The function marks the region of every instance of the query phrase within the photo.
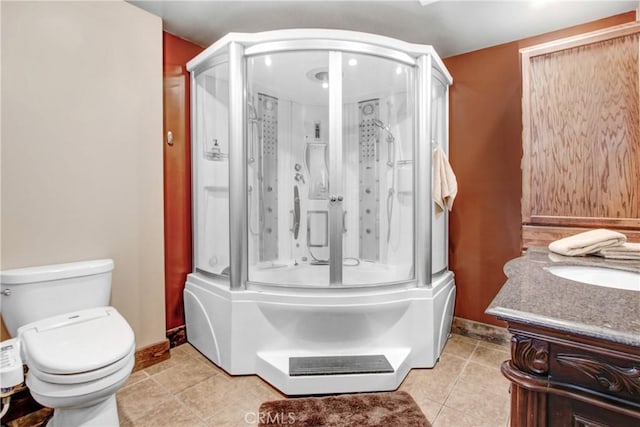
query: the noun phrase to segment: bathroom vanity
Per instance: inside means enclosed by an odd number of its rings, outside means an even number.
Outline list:
[[[634,273],[640,273],[640,262],[607,260],[596,257],[571,258],[549,253],[546,249],[530,248],[525,255],[506,263],[504,270],[508,280],[485,312],[507,322],[511,334],[511,360],[503,362],[502,372],[511,382],[511,426],[523,427],[536,426],[573,426],[616,427],[640,425],[640,275],[637,283],[638,291],[585,283],[560,277],[550,272],[560,266],[611,269],[614,274],[623,270],[633,287],[636,280]]]

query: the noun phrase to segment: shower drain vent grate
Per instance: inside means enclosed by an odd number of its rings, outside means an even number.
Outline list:
[[[303,357],[289,357],[289,376],[322,375],[359,374],[382,373],[391,373],[395,371],[387,359],[384,355],[350,355],[346,356],[325,356]]]

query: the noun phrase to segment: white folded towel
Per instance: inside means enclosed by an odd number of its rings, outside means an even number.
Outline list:
[[[446,209],[451,210],[457,193],[458,187],[456,178],[445,153],[439,145],[433,150],[432,166],[433,170],[432,197],[435,204],[434,208],[437,217]]]
[[[548,247],[550,251],[563,255],[570,256],[576,256],[595,253],[605,248],[620,245],[626,241],[626,236],[621,233],[605,229],[596,229],[585,232],[554,241]]]
[[[595,254],[605,258],[616,259],[640,260],[640,243],[631,243],[627,242],[618,246],[614,246],[602,249]]]

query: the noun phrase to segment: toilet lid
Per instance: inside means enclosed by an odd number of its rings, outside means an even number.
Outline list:
[[[68,374],[84,373],[102,368],[121,359],[131,352],[134,341],[133,331],[124,318],[112,307],[100,307],[52,317],[28,324],[19,329],[18,333],[22,343],[22,348],[27,364],[42,372],[61,375]]]

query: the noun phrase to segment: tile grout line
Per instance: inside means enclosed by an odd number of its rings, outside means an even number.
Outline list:
[[[161,388],[169,394],[169,398],[162,402],[164,404],[169,401],[173,400],[179,404],[180,406],[184,408],[191,414],[201,422],[204,426],[208,425],[206,419],[202,417],[188,405],[179,398],[177,395],[200,383],[205,381],[218,374],[213,374],[213,375],[201,381],[197,382],[182,390],[178,392],[173,392],[169,390],[166,386],[157,381],[154,377],[158,374],[165,371],[166,369],[153,375],[150,375],[144,380],[148,379],[152,380],[155,384]],[[149,415],[146,412],[145,415]]]
[[[167,392],[167,398],[160,400],[160,403],[149,409],[141,414],[137,417],[133,419],[129,420],[135,426],[136,421],[140,420],[149,415],[154,411],[160,406],[170,400],[175,398],[165,387],[154,380],[152,376],[148,376],[148,377],[134,384],[139,384],[145,381],[149,380],[151,381],[163,390]]]
[[[432,425],[434,426],[440,415],[451,392],[450,390],[445,398],[443,402],[438,404],[438,409],[434,417]],[[463,358],[453,354],[449,356],[461,359],[465,361],[463,366],[460,372],[456,377],[456,382],[455,380],[451,389],[452,391],[457,382],[457,378],[459,377],[461,373],[464,369],[467,363],[467,358]],[[443,352],[438,359],[438,363],[441,363],[441,359],[444,354]],[[449,334],[448,341],[453,337],[453,334]],[[477,346],[477,342],[476,342],[472,351],[471,354],[475,351],[475,346]]]
[[[173,395],[171,397],[189,413],[199,420],[201,424],[205,426],[208,425],[208,424],[204,418],[200,416],[200,415],[184,402],[179,398],[177,394]]]
[[[198,420],[207,425],[206,419],[200,416],[198,412],[200,412],[195,410],[185,402],[177,396],[182,393],[180,392],[181,393],[172,394],[172,398],[174,399],[183,407],[190,413],[195,416]]]
[[[486,350],[495,351],[501,351],[507,353],[507,357],[510,357],[510,353],[507,349],[503,350],[500,350],[493,347],[492,346],[482,345],[485,341],[481,340],[477,340],[476,345],[466,361],[464,366],[460,374],[456,379],[454,386],[460,381],[460,377],[462,373],[470,363],[475,364],[487,368],[493,368],[493,365],[485,364],[478,361],[472,361],[474,355],[478,349],[482,348]],[[445,406],[451,394],[449,393],[445,402],[442,406]],[[447,408],[460,412],[462,412],[454,408],[447,406]],[[509,426],[510,417],[508,417],[506,427],[510,427]],[[507,392],[510,394],[510,391]]]
[[[434,420],[434,427],[436,423],[451,394],[458,382],[462,374],[466,368],[479,345],[479,341],[475,340],[474,348],[473,349],[467,358],[464,359],[464,363],[461,370],[456,377],[451,388],[439,409],[437,414]],[[447,408],[455,410],[455,408],[451,408],[447,406]]]

